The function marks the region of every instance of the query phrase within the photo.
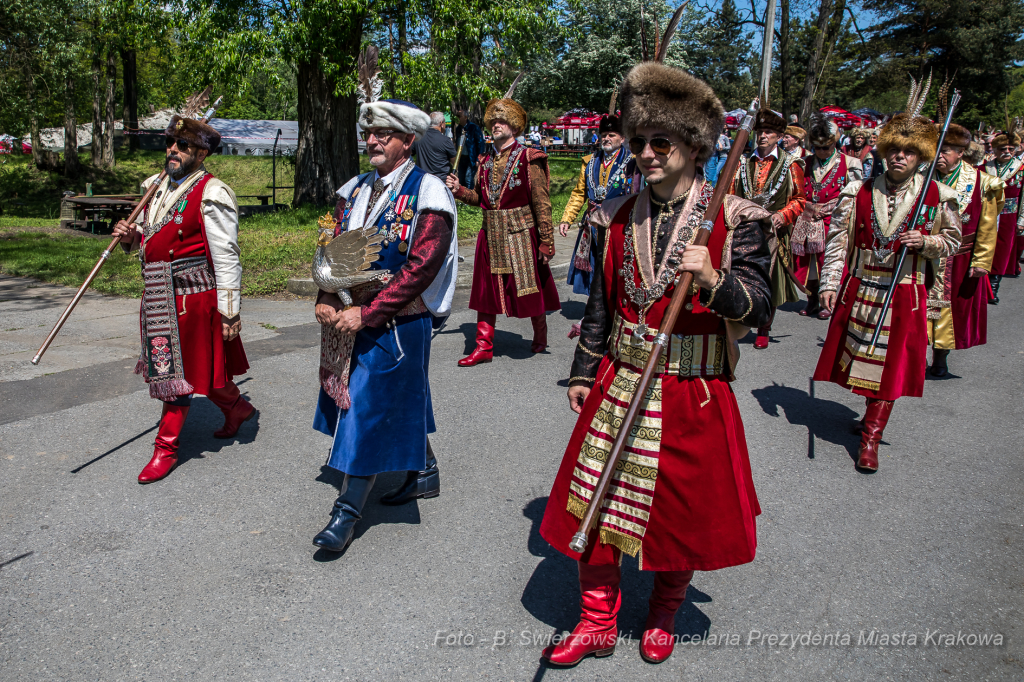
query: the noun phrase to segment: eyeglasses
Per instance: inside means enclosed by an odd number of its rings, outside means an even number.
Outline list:
[[[376,131],[366,130],[362,131],[362,137],[365,142],[368,142],[371,136],[376,138],[380,143],[385,144],[394,136],[400,132],[392,129],[382,129]]]
[[[182,139],[179,139],[172,136],[166,136],[166,148],[170,148],[176,146],[178,150],[182,152],[186,152],[189,150],[190,146],[188,142]]]
[[[640,136],[629,139],[629,145],[630,151],[636,156],[640,156],[648,145],[654,153],[663,156],[668,155],[676,144],[665,138],[654,138],[649,141]]]

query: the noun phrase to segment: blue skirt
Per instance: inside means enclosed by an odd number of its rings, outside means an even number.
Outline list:
[[[392,471],[424,470],[426,463],[427,434],[436,432],[429,386],[428,371],[432,323],[430,313],[395,318],[396,328],[365,328],[356,333],[349,384],[352,407],[342,411],[321,387],[313,425],[316,430],[334,437],[327,466],[351,475],[365,476]]]
[[[577,240],[569,264],[567,283],[572,285],[573,289],[573,293],[589,296],[590,292],[590,284],[595,262],[595,256],[593,248],[595,243],[593,230],[588,223],[579,230]],[[589,257],[591,268],[590,272],[580,270],[575,267],[575,261],[576,255],[579,249],[583,233],[583,229],[591,229],[591,251]]]

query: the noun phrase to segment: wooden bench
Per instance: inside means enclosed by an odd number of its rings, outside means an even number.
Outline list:
[[[260,205],[264,205],[264,206],[269,204],[270,194],[261,194],[257,195],[236,195],[236,198],[256,198],[260,200]]]

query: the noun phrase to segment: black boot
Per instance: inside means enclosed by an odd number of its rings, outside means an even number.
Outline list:
[[[1000,285],[1002,276],[998,275],[990,274],[989,276],[993,291],[992,298],[988,299],[990,304],[999,304],[998,292]]]
[[[377,475],[366,477],[347,475],[345,490],[334,503],[331,522],[313,539],[313,544],[329,551],[340,552],[345,550],[352,540],[356,523],[361,519],[361,511],[364,507]]]
[[[406,478],[402,485],[382,496],[380,500],[382,504],[394,506],[404,504],[418,498],[428,499],[438,496],[440,491],[439,480],[439,472],[436,459],[428,440],[427,447],[427,454],[426,469],[422,471],[411,471],[407,472]]]
[[[950,351],[948,350],[933,349],[933,358],[929,373],[933,376],[939,378],[945,377],[948,373],[947,358]]]

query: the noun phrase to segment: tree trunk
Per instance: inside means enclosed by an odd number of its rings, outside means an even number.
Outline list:
[[[299,136],[296,154],[294,205],[311,204],[318,206],[331,206],[336,202],[335,193],[346,181],[358,174],[359,170],[357,141],[355,132],[358,108],[355,93],[340,97],[335,96],[333,83],[315,64],[299,62],[297,75]],[[358,50],[359,40],[354,42]]]
[[[124,93],[123,120],[125,132],[128,137],[130,150],[136,152],[139,148],[139,138],[137,134],[138,130],[138,96],[136,54],[135,50],[121,50],[123,87]]]
[[[80,167],[77,149],[77,123],[75,111],[75,81],[73,77],[66,78],[64,130],[64,152],[65,156],[64,173],[66,177],[75,177],[79,173]]]
[[[101,70],[100,49],[94,53],[91,67],[92,75],[92,139],[90,147],[92,165],[97,168],[102,167],[102,152],[104,139],[102,113],[103,85],[101,77]]]
[[[807,71],[801,99],[800,120],[806,123],[813,112],[813,100],[818,80],[818,72],[828,30],[829,21],[832,16],[833,0],[821,0],[816,25],[813,45],[807,66]]]
[[[399,73],[405,76],[404,58],[408,48],[407,37],[407,27],[406,4],[404,1],[399,4],[398,23],[399,65]]]
[[[30,121],[30,140],[32,151],[33,162],[38,170],[44,170],[44,157],[40,137],[38,117],[36,106],[34,75],[29,67],[26,74],[27,91]]]
[[[115,167],[114,148],[114,137],[115,133],[114,122],[115,94],[115,85],[117,72],[114,51],[109,48],[107,52],[106,65],[105,116],[104,127],[105,131],[103,139],[102,166],[109,171]]]
[[[780,0],[780,61],[782,101],[782,113],[788,124],[789,117],[792,112],[791,95],[792,67],[790,36],[790,0]],[[803,118],[799,122],[804,123]]]

